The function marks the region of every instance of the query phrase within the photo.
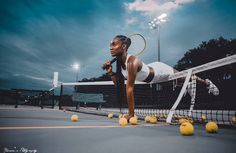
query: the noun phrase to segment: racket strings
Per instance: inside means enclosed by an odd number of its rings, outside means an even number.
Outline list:
[[[128,38],[130,39],[132,43],[131,46],[135,49],[132,49],[136,51],[133,51],[135,56],[138,56],[143,53],[146,48],[146,39],[141,34],[137,33],[133,33],[133,34],[128,35],[127,40]],[[141,48],[140,46],[141,44]],[[135,48],[136,47],[138,48]]]

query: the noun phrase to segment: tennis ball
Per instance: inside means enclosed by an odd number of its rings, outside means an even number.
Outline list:
[[[108,118],[111,118],[109,119],[113,118],[113,114],[111,113],[109,113],[108,116]]]
[[[129,121],[131,125],[136,125],[137,123],[137,118],[135,117],[131,117],[129,120]]]
[[[192,124],[188,122],[185,122],[181,124],[180,127],[180,133],[185,136],[189,136],[194,134],[194,128]]]
[[[194,123],[193,119],[191,118],[187,118],[187,122],[188,122],[192,124]]]
[[[205,122],[206,120],[206,116],[204,115],[202,115],[200,119],[201,122]]]
[[[158,119],[159,117],[159,115],[157,114],[152,115]]]
[[[232,123],[236,124],[236,117],[232,117],[232,120],[231,118]]]
[[[156,117],[158,120],[159,116],[156,114],[150,116],[152,117]]]
[[[178,121],[180,125],[181,124],[186,122],[188,121],[184,118],[180,118]]]
[[[146,123],[150,122],[151,116],[146,116],[145,118],[145,122],[148,122]]]
[[[153,116],[153,117],[150,118],[150,123],[153,124],[157,124],[157,118]]]
[[[130,115],[127,114],[122,114],[121,118],[126,118]]]
[[[218,126],[215,122],[211,121],[207,123],[205,127],[206,127],[206,131],[209,133],[217,133],[218,131]]]
[[[79,118],[78,117],[77,115],[72,115],[71,118],[72,123],[73,122],[77,122]]]
[[[119,119],[122,118],[123,114],[119,114]]]
[[[126,126],[128,122],[126,118],[120,118],[119,121],[119,125],[122,126]]]

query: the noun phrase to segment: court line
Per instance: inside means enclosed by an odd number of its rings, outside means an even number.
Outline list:
[[[27,109],[29,108],[0,108],[0,111],[3,111],[1,112],[6,111],[14,111],[18,112],[27,111],[39,111],[37,112],[42,111],[53,112],[58,111],[59,112],[63,110],[61,110],[46,108],[42,109],[38,108],[39,109],[31,108]]]
[[[118,125],[93,125],[77,126],[23,126],[13,127],[15,126],[11,127],[0,127],[0,130],[24,130],[41,129],[88,129],[105,128],[124,128],[129,127],[133,128],[138,127],[149,127],[162,126],[171,125],[169,124],[149,124],[145,125],[128,125],[123,127]]]

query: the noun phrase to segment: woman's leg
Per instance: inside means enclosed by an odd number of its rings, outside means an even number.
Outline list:
[[[205,80],[195,75],[196,77],[196,81],[207,86],[205,87],[207,88],[209,93],[211,93],[216,96],[219,95],[219,90],[216,85],[212,83],[213,82],[208,79],[205,79]],[[174,69],[174,73],[180,72]]]
[[[208,90],[209,95],[211,93],[216,96],[219,95],[219,90],[216,86],[216,85],[212,83],[213,82],[208,79],[205,79],[205,80],[199,77],[194,74],[195,78],[196,76],[196,81],[200,83],[205,85]]]
[[[131,102],[128,102],[129,116],[129,117],[133,117],[134,115],[134,101],[129,101]]]

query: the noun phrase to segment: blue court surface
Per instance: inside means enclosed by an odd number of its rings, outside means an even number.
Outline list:
[[[138,125],[130,125],[123,127],[119,126],[117,118],[110,119],[105,116],[102,116],[66,111],[55,109],[40,109],[37,107],[20,107],[16,109],[12,107],[0,106],[0,153],[15,152],[36,153],[119,153],[123,152],[130,153],[199,153],[235,153],[236,137],[236,131],[235,127],[219,127],[219,132],[216,134],[210,134],[205,131],[205,126],[202,124],[194,124],[195,132],[194,136],[182,136],[179,132],[179,125],[171,125],[161,122],[157,124],[150,124],[146,123],[142,120],[139,120]],[[70,118],[72,114],[76,114],[80,117],[78,122],[71,122]]]

